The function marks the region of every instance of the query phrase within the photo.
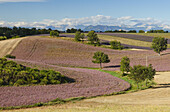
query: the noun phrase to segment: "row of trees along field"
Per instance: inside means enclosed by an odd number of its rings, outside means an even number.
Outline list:
[[[31,35],[44,34],[49,34],[51,30],[51,29],[46,30],[48,29],[42,29],[30,28],[32,29],[27,28],[15,27],[15,26],[12,28],[4,27],[0,27],[0,36],[1,36],[0,38],[1,40],[6,39],[15,38],[27,36]],[[4,39],[1,39],[2,38]]]
[[[122,76],[128,75],[127,76],[136,82],[137,86],[138,89],[139,87],[139,83],[145,81],[146,81],[146,88],[147,86],[148,81],[151,81],[153,79],[156,72],[155,69],[154,70],[151,64],[147,67],[148,66],[136,65],[132,67],[130,67],[130,60],[129,58],[125,56],[125,57],[122,58],[120,63],[121,67],[120,65],[120,71],[122,71]],[[105,54],[102,52],[95,52],[93,58],[94,60],[91,61],[94,63],[99,63],[100,65],[101,70],[102,68],[102,63],[109,63],[110,61],[110,60],[107,54]],[[126,71],[126,75],[125,73]]]
[[[11,86],[16,85],[14,86],[25,85],[33,85],[38,84],[42,85],[53,84],[58,84],[71,82],[72,80],[67,77],[66,77],[62,75],[58,72],[51,70],[43,70],[33,69],[29,67],[24,66],[13,61],[9,61],[5,58],[0,58],[0,86]]]

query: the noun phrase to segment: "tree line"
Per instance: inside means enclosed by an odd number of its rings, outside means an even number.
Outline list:
[[[49,34],[51,30],[52,29],[39,29],[33,28],[29,29],[31,28],[27,28],[15,27],[15,26],[12,28],[4,27],[0,27],[0,40],[10,39],[11,38],[15,38],[27,36],[31,35],[44,34]]]

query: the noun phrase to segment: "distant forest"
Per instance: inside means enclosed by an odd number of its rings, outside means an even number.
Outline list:
[[[29,29],[31,28],[27,28],[15,27],[15,26],[12,28],[4,27],[0,27],[0,35],[1,37],[5,37],[7,39],[21,37],[32,35],[43,34],[49,34],[51,30],[52,29],[39,29],[33,28]]]

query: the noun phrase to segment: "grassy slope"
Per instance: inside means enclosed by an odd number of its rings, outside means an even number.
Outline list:
[[[170,82],[170,78],[169,76],[170,72],[159,72],[158,75],[155,76],[155,81],[159,84],[161,84],[154,88],[141,91],[133,93],[124,94],[120,95],[109,96],[99,97],[91,99],[87,99],[82,101],[76,102],[68,103],[61,105],[52,106],[35,108],[25,109],[18,110],[14,111],[14,110],[7,112],[40,112],[38,111],[45,112],[52,112],[50,111],[57,112],[104,112],[151,112],[169,112],[170,108],[170,88],[169,84]]]
[[[98,37],[103,40],[111,41],[115,40],[119,41],[123,44],[125,44],[137,46],[147,47],[151,47],[152,43],[151,42],[147,42],[138,40],[131,39],[119,37],[107,35],[102,35],[98,34]],[[145,33],[147,34],[143,33],[126,33],[129,34],[142,35],[146,36],[161,37],[170,38],[170,33]],[[64,33],[70,35],[74,35],[74,33]],[[170,48],[170,44],[168,44],[168,48]],[[86,33],[85,35],[87,35]]]
[[[23,38],[18,38],[16,39],[12,39],[0,41],[0,46],[1,50],[0,57],[4,57],[6,55],[11,53],[18,44]]]
[[[137,35],[151,36],[156,37],[160,37],[169,38],[170,40],[170,33],[131,33]]]
[[[137,40],[124,38],[120,37],[111,36],[107,35],[98,35],[99,38],[103,40],[112,41],[116,40],[122,42],[120,43],[125,44],[137,46],[147,47],[151,47],[152,43],[150,42],[141,41]],[[170,48],[170,44],[168,44],[168,48]]]

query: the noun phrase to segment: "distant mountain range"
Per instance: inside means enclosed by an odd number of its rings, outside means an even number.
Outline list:
[[[94,25],[96,26],[92,25],[87,26],[81,25],[77,25],[79,26],[75,26],[72,28],[81,29],[84,31],[92,31],[90,30],[98,31],[102,31],[113,30],[111,31],[118,30],[123,30],[127,31],[132,30],[138,30],[136,31],[142,30],[147,31],[152,29],[153,30],[163,30],[161,29],[165,30],[170,31],[170,29],[166,29],[162,27],[155,25],[150,29],[147,27],[151,27],[151,26],[139,27],[138,25],[132,26],[125,25],[117,26],[100,25]],[[50,28],[54,30],[56,29],[64,31],[69,27],[66,25],[62,25],[58,27],[51,26],[47,26],[46,28]]]
[[[149,30],[148,27],[141,27],[135,26],[131,27],[125,26],[113,26],[101,25],[97,25],[95,26],[91,25],[86,27],[82,30],[85,31],[92,31],[90,30],[98,31],[102,31],[113,30],[111,31],[118,30],[123,30],[127,31],[132,30],[138,30],[136,31],[142,30],[146,31]],[[156,26],[151,29],[153,30],[160,30],[161,29],[169,31],[169,29],[165,29],[162,27]]]

